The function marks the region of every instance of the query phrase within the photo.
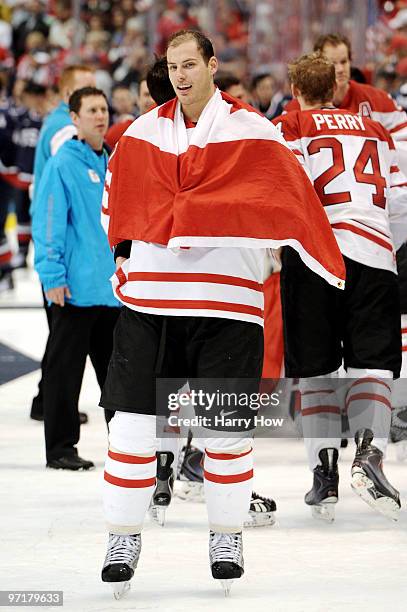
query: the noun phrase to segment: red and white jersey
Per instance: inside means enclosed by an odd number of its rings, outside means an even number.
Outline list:
[[[405,141],[407,146],[407,114],[401,107],[397,106],[393,99],[384,91],[366,84],[363,84],[350,80],[347,94],[338,107],[341,109],[346,109],[363,117],[368,117],[378,122],[389,131],[397,146],[399,142]],[[285,106],[284,111],[287,112],[300,110],[299,102],[294,98]]]
[[[130,257],[112,277],[113,290],[117,298],[126,306],[136,311],[159,315],[220,317],[256,323],[263,326],[264,308],[263,280],[265,275],[266,259],[266,249],[231,248],[207,248],[197,247],[172,249],[156,244],[133,240]],[[195,125],[186,121],[187,137],[189,142]],[[102,215],[104,225],[107,232],[108,216]],[[111,173],[107,171],[106,182],[110,185]]]
[[[221,248],[206,248],[196,247],[173,250],[159,245],[133,240],[130,256],[112,278],[113,289],[116,296],[122,303],[133,310],[159,315],[216,317],[236,319],[263,325],[264,298],[263,293],[263,281],[265,266],[265,249]]]
[[[407,217],[407,179],[398,168],[395,148],[391,136],[380,124],[369,119],[343,110],[331,108],[291,112],[275,119],[274,123],[282,129],[283,136],[309,175],[327,214],[342,254],[365,265],[396,272],[394,240],[390,226],[389,210],[402,225]]]

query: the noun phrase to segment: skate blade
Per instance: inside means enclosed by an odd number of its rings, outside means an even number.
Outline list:
[[[375,491],[374,483],[368,477],[364,472],[358,471],[352,472],[351,486],[355,493],[373,509],[381,514],[390,520],[397,521],[399,517],[400,509],[397,503],[392,498],[384,496],[377,498],[374,497],[373,491]]]
[[[204,494],[204,487],[203,483],[188,481],[184,482],[182,481],[182,487],[175,491],[175,495],[183,501],[191,501],[199,503],[203,503],[205,501]]]
[[[120,582],[114,582],[110,583],[113,590],[113,594],[115,599],[118,600],[122,598],[130,589],[130,581],[124,581]]]
[[[311,506],[311,511],[313,518],[331,523],[335,520],[335,505],[339,499],[336,497],[331,497],[318,504]]]
[[[403,440],[396,443],[395,442],[396,457],[398,461],[403,462],[407,459],[407,440]]]
[[[229,597],[230,595],[231,586],[232,586],[234,580],[232,579],[222,579],[224,580],[220,580],[224,593],[225,597]]]
[[[276,522],[276,518],[274,512],[263,513],[251,511],[249,511],[248,516],[244,523],[244,528],[249,528],[267,526],[273,526]]]
[[[149,510],[150,516],[154,522],[161,526],[165,526],[165,516],[167,507],[165,506],[151,506]]]

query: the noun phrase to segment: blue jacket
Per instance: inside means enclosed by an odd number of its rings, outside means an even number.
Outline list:
[[[41,129],[38,142],[36,148],[34,162],[34,198],[32,202],[30,211],[32,216],[35,206],[35,191],[38,186],[47,161],[52,156],[57,152],[59,146],[76,134],[76,129],[71,120],[69,113],[69,107],[65,102],[61,102],[45,119]]]
[[[118,301],[114,298],[109,280],[115,270],[113,258],[108,242],[100,221],[102,194],[108,157],[106,152],[99,156],[84,142],[75,138],[63,144],[57,153],[48,161],[37,189],[36,210],[33,220],[32,231],[35,248],[35,268],[39,275],[44,291],[67,284],[72,296],[67,302],[82,307],[99,305],[118,306]]]

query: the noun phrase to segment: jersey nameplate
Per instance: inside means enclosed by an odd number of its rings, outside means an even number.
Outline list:
[[[334,130],[340,129],[353,130],[361,130],[365,131],[365,127],[362,118],[356,115],[346,114],[325,114],[313,113],[312,117],[315,123],[317,130],[321,130],[322,127]]]

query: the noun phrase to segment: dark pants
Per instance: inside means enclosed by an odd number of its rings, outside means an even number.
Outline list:
[[[43,357],[41,363],[41,378],[38,384],[38,392],[36,396],[32,399],[31,414],[32,416],[43,417],[43,384],[44,374],[46,366],[48,355],[48,350],[49,334],[48,337]],[[48,305],[48,301],[43,290],[42,285],[41,288],[44,307],[47,319],[48,329],[51,330],[51,316],[52,308]]]
[[[52,317],[50,334],[47,347],[47,363],[43,374],[44,410],[44,423],[47,461],[76,453],[75,445],[79,442],[80,426],[78,408],[78,403],[87,355],[89,355],[100,387],[104,384],[113,344],[113,332],[120,310],[119,308],[98,306],[92,307],[78,307],[67,304],[63,307],[52,305],[51,310]]]

